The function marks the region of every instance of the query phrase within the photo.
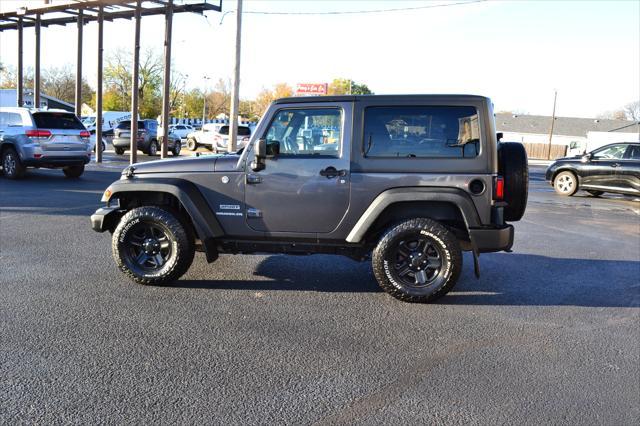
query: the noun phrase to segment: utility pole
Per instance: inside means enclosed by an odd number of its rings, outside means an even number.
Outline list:
[[[162,114],[161,122],[162,128],[161,155],[162,160],[168,156],[168,144],[170,112],[170,82],[171,54],[172,32],[173,8],[173,0],[169,0],[166,4],[165,27],[164,61],[163,91]]]
[[[549,137],[548,152],[547,159],[551,160],[551,149],[553,133],[555,120],[556,103],[557,99],[557,90],[554,90],[554,99],[552,115],[550,130]]]
[[[205,80],[205,84],[203,94],[203,108],[202,123],[202,127],[204,126],[206,117],[206,103],[207,89],[207,85],[206,81],[210,79],[211,78],[205,75],[203,78]]]
[[[240,64],[241,50],[241,32],[242,10],[242,0],[237,0],[236,23],[235,57],[235,59],[232,94],[232,101],[230,111],[230,125],[228,149],[229,152],[235,152],[237,149],[237,140],[238,124],[237,120],[239,103]]]
[[[134,21],[135,28],[134,33],[133,53],[132,76],[131,104],[130,149],[130,164],[137,163],[138,114],[139,105],[139,62],[140,40],[141,14],[141,0],[137,0],[135,8]]]

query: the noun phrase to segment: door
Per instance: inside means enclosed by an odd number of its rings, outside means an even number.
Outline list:
[[[583,165],[583,169],[581,186],[608,187],[620,187],[619,177],[617,171],[621,165],[627,146],[626,144],[613,144],[598,149],[594,151],[591,160]]]
[[[310,233],[329,233],[337,227],[347,210],[349,202],[350,180],[349,168],[350,160],[350,134],[344,129],[350,129],[351,105],[345,102],[339,106],[321,107],[283,107],[274,114],[274,118],[259,137],[266,139],[268,155],[264,169],[258,172],[247,169],[245,196],[248,226],[255,230],[269,232]]]
[[[628,147],[621,166],[617,170],[619,177],[620,183],[625,190],[636,194],[640,194],[640,144],[630,144]]]

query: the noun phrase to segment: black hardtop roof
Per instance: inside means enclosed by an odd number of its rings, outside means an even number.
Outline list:
[[[417,101],[422,100],[431,102],[446,101],[455,101],[459,102],[472,101],[490,101],[487,97],[475,95],[453,94],[404,94],[400,95],[346,95],[316,96],[290,97],[277,99],[273,102],[277,104],[290,103],[303,103],[326,102],[356,102],[365,100],[388,101],[397,101],[406,100]]]

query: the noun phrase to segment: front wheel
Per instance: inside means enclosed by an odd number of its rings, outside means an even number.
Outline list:
[[[125,149],[124,148],[116,147],[114,149],[116,154],[119,155],[123,155],[125,151]]]
[[[188,270],[193,260],[195,251],[193,233],[172,213],[159,207],[151,206],[143,206],[132,210],[125,214],[113,233],[112,244],[113,256],[120,270],[136,283],[147,285],[161,285],[175,281]]]
[[[410,302],[429,302],[442,296],[452,289],[458,280],[462,266],[462,253],[457,239],[454,234],[439,223],[427,218],[416,218],[404,221],[390,228],[382,237],[373,252],[372,261],[374,274],[381,288],[399,300]]]
[[[560,173],[555,177],[554,182],[554,188],[557,193],[561,195],[568,196],[572,196],[578,189],[578,184],[577,177],[573,173],[568,171],[565,171]]]
[[[172,152],[174,156],[179,156],[181,151],[181,141],[178,140],[174,145]]]
[[[63,168],[63,172],[66,177],[71,178],[76,178],[80,177],[83,173],[85,169],[85,165],[78,165],[76,166],[68,166]]]

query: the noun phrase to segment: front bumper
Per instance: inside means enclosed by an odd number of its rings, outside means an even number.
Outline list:
[[[468,231],[479,252],[490,252],[509,251],[513,245],[514,235],[514,229],[512,225],[505,225],[504,227],[496,228],[473,228]]]
[[[99,209],[90,217],[92,229],[97,232],[101,233],[107,230],[113,231],[117,223],[120,216],[119,207],[104,207]]]

